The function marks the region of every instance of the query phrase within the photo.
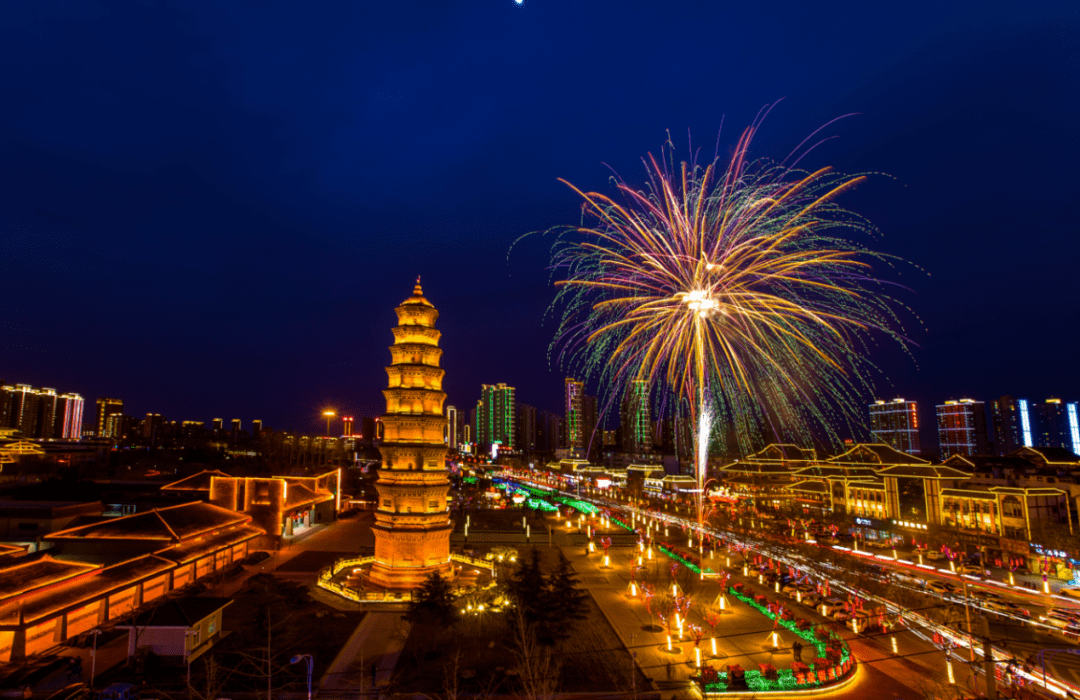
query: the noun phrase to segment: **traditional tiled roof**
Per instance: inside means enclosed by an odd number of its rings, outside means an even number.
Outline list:
[[[106,520],[61,531],[44,536],[46,540],[82,540],[91,539],[179,541],[206,532],[249,521],[249,516],[202,502],[189,503]]]
[[[100,569],[100,566],[73,562],[56,560],[47,554],[22,564],[17,559],[10,565],[0,570],[0,602],[23,593],[61,582]]]
[[[860,443],[843,453],[827,460],[831,463],[879,464],[883,465],[898,464],[929,464],[929,461],[898,450],[886,444],[874,443]]]
[[[804,449],[792,444],[783,444],[775,443],[769,445],[758,452],[752,455],[747,459],[754,460],[763,460],[806,461],[815,459],[816,455],[813,449]]]
[[[1044,461],[1050,464],[1074,464],[1080,466],[1080,456],[1065,448],[1057,447],[1023,447],[1009,454],[1010,455],[1030,460]]]
[[[784,487],[788,490],[807,493],[824,494],[828,494],[828,487],[825,483],[818,481],[803,480]]]
[[[333,494],[328,492],[316,492],[306,485],[302,483],[288,482],[287,499],[285,507],[288,509],[295,508],[300,508],[315,503],[322,502],[333,499]]]
[[[184,598],[172,599],[141,613],[133,620],[131,625],[117,625],[121,629],[134,627],[138,628],[173,627],[189,628],[231,604],[234,599],[218,597],[202,597],[190,596]]]
[[[930,479],[969,479],[972,475],[970,471],[963,471],[952,466],[923,464],[904,464],[884,468],[878,471],[879,475],[894,477],[908,477]]]
[[[155,552],[157,556],[182,564],[192,561],[213,552],[248,541],[264,534],[261,529],[247,525],[243,525],[218,534],[205,537],[195,538],[183,543]]]
[[[179,490],[202,491],[209,491],[211,487],[211,482],[213,477],[232,478],[228,475],[218,470],[203,470],[203,471],[172,483],[162,486],[160,490]]]
[[[28,624],[66,609],[87,603],[113,591],[129,587],[140,581],[173,568],[175,563],[150,555],[136,558],[101,570],[80,580],[61,586],[50,586],[0,603],[0,625],[18,625],[21,610],[23,618]]]

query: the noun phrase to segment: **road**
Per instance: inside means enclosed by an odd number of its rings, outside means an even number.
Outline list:
[[[1061,596],[1050,596],[1001,582],[976,580],[925,564],[903,561],[888,554],[850,551],[845,548],[831,548],[853,567],[857,562],[877,564],[890,574],[905,573],[914,581],[905,585],[929,607],[964,603],[965,620],[970,613],[976,619],[981,611],[996,622],[991,627],[992,640],[996,646],[995,657],[1002,665],[1010,657],[1022,664],[1041,648],[1066,647],[1074,643],[1037,620],[1050,607],[1080,610],[1077,602]],[[780,545],[762,538],[760,531],[753,533],[710,530],[713,536],[737,541],[771,558],[812,571],[818,578],[840,584],[822,564],[800,554],[812,545]],[[938,658],[936,676],[941,677],[944,654],[932,644],[930,638],[936,630],[962,637],[964,633],[943,629],[939,625],[901,634],[908,651],[901,651],[917,664],[927,666],[931,658]],[[1057,682],[1048,684],[1061,697],[1067,689],[1080,693],[1080,656],[1061,652],[1047,663],[1047,677]],[[696,521],[668,513],[646,510],[608,499],[574,495],[611,509],[668,522],[680,527],[697,528]],[[992,593],[1029,610],[1032,614],[1031,621],[1019,614],[1003,613],[989,609],[978,596]],[[967,596],[935,592],[924,585],[931,580],[950,582],[962,591],[966,588]],[[953,665],[958,684],[985,683],[973,679],[959,656]],[[971,653],[964,648],[952,652],[968,659]],[[1035,668],[1027,679],[1033,683]],[[551,486],[530,481],[535,486]],[[889,662],[880,658],[882,666]]]

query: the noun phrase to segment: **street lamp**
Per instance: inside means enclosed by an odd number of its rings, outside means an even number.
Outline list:
[[[333,409],[323,410],[322,414],[327,420],[326,438],[330,436],[330,420],[337,414]]]
[[[290,663],[294,664],[298,663],[301,659],[306,659],[307,663],[307,699],[311,700],[312,696],[312,692],[311,685],[313,669],[313,657],[309,654],[299,654],[292,657]]]
[[[91,655],[92,661],[92,665],[89,686],[92,691],[93,688],[96,672],[96,648],[98,636],[103,632],[99,629],[95,629],[90,632],[93,639],[92,651]]]

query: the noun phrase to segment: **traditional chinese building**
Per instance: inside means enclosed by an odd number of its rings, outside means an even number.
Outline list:
[[[388,588],[412,588],[417,586],[433,571],[449,577],[452,573],[449,542],[451,530],[448,511],[449,483],[445,460],[447,450],[442,438],[446,421],[442,407],[447,395],[441,390],[445,371],[439,367],[442,351],[438,345],[441,333],[434,327],[439,313],[424,296],[418,279],[413,294],[394,310],[399,323],[393,330],[394,342],[390,349],[392,361],[387,369],[388,387],[384,392],[387,413],[382,417],[383,441],[379,448],[383,462],[376,485],[378,501],[373,528],[375,539],[375,561],[369,574],[373,583]]]

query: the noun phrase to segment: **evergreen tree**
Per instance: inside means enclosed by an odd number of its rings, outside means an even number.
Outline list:
[[[571,568],[569,560],[560,552],[558,566],[551,576],[545,596],[544,608],[547,612],[545,637],[552,639],[560,639],[569,636],[576,622],[583,619],[587,616],[588,605],[586,601],[588,593],[578,588],[578,578]]]
[[[415,593],[406,616],[409,621],[415,623],[429,623],[444,626],[450,626],[455,620],[453,598],[449,583],[437,572],[432,572],[425,580]]]
[[[546,606],[547,602],[548,582],[542,571],[540,553],[537,548],[533,548],[531,556],[527,564],[523,557],[519,562],[517,568],[510,577],[508,586],[509,592],[516,604],[524,614],[526,622],[530,625],[542,626],[546,620],[547,615]]]

